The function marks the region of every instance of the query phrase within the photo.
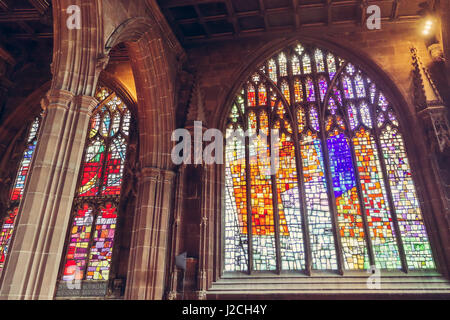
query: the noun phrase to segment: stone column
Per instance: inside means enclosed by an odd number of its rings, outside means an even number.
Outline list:
[[[429,205],[435,213],[434,215],[424,215],[424,219],[429,222],[427,231],[430,238],[437,264],[440,272],[445,276],[450,277],[450,243],[448,221],[450,221],[450,189],[447,182],[450,176],[448,168],[450,149],[450,124],[448,118],[448,109],[441,96],[428,69],[423,63],[416,48],[411,48],[413,71],[414,99],[416,110],[416,114],[425,133],[427,141],[427,150],[421,154],[426,157],[431,166],[422,166],[420,169],[429,185],[429,192],[424,200],[425,204]]]
[[[171,227],[171,242],[170,253],[168,258],[169,264],[168,269],[170,273],[170,277],[168,283],[168,287],[167,300],[174,300],[178,299],[178,286],[179,280],[182,275],[182,270],[176,267],[175,260],[176,256],[182,253],[180,248],[182,240],[182,216],[184,205],[184,187],[185,173],[186,165],[182,165],[177,172],[174,205],[173,221]]]
[[[212,255],[210,243],[211,238],[210,231],[210,219],[213,220],[213,212],[211,205],[214,200],[212,189],[213,187],[213,180],[211,176],[213,171],[211,166],[205,165],[202,178],[201,214],[200,229],[199,258],[199,266],[197,284],[198,282],[198,299],[202,300],[206,298],[206,291],[208,288],[208,280],[210,264],[209,258]]]
[[[69,221],[87,129],[91,112],[97,104],[95,98],[88,96],[74,96],[71,92],[62,90],[51,90],[43,101],[43,107],[46,111],[41,124],[38,142],[33,159],[29,176],[24,191],[24,197],[21,203],[9,254],[3,274],[3,280],[0,292],[0,299],[53,299],[59,269]]]
[[[150,167],[146,167],[141,169],[139,177],[135,216],[133,226],[125,299],[142,300],[158,300],[163,299],[164,291],[166,264],[166,252],[168,243],[169,227],[169,221],[173,190],[173,185],[175,174],[173,171]]]

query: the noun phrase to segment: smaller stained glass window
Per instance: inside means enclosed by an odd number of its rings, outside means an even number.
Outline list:
[[[284,80],[281,84],[281,89],[285,97],[287,102],[290,103],[290,92],[288,83],[285,81]]]
[[[343,84],[344,91],[345,97],[345,98],[349,99],[353,99],[354,97],[353,89],[352,84],[352,82],[350,78],[348,77],[344,77]]]
[[[292,60],[292,69],[293,75],[300,75],[301,73],[301,68],[299,58],[295,55],[293,55]]]
[[[268,70],[269,78],[275,83],[277,83],[277,67],[275,61],[272,59],[271,58],[268,62]]]
[[[319,131],[320,129],[319,118],[318,113],[315,107],[311,107],[310,110],[310,121],[311,125],[314,130]]]
[[[297,102],[302,102],[303,100],[303,93],[301,81],[298,79],[297,78],[294,82],[295,100]]]
[[[323,57],[323,54],[321,50],[317,49],[316,49],[315,53],[316,67],[317,72],[325,72],[325,65]]]
[[[128,149],[132,117],[127,107],[115,93],[105,88],[100,88],[95,96],[104,98],[97,107],[91,117],[88,139],[85,149],[85,154],[80,173],[80,178],[78,191],[74,201],[74,214],[72,218],[69,241],[66,251],[62,281],[81,280],[96,280],[100,281],[109,279],[117,220],[119,213],[117,207],[120,200]],[[249,84],[249,96],[252,91],[251,99],[255,100],[255,91],[253,86]],[[236,104],[232,116],[235,120],[239,115]]]
[[[358,98],[364,98],[366,95],[364,84],[363,80],[360,74],[358,74],[355,79],[355,82],[357,94]]]
[[[278,63],[279,61],[280,75],[281,77],[286,76],[287,76],[287,62],[286,55],[283,53],[282,52],[279,56]]]
[[[348,109],[348,113],[350,125],[351,129],[353,130],[357,127],[359,123],[358,120],[357,111],[355,105],[352,103],[350,103]]]
[[[258,88],[258,97],[259,105],[262,106],[266,105],[267,103],[267,92],[266,87],[262,84],[260,84]]]
[[[310,74],[312,71],[311,65],[311,61],[310,57],[306,54],[305,54],[302,61],[303,63],[303,70],[304,74]]]
[[[247,91],[248,91],[247,95],[248,101],[248,105],[251,106],[256,106],[256,96],[255,87],[251,84],[249,84],[248,87]]]
[[[314,84],[311,78],[308,78],[306,81],[306,90],[307,100],[308,102],[312,102],[316,100],[315,95]]]
[[[337,71],[336,69],[336,65],[334,56],[330,53],[327,56],[327,61],[328,69],[330,77],[330,79],[331,81],[334,77]]]
[[[319,82],[319,89],[321,100],[322,101],[324,101],[325,95],[327,91],[328,87],[328,85],[326,79],[324,77],[320,77]]]
[[[16,219],[19,212],[20,201],[22,200],[24,190],[31,164],[32,159],[37,143],[37,136],[41,119],[37,118],[32,123],[31,127],[28,133],[25,149],[22,156],[16,176],[9,195],[7,213],[5,220],[0,220],[0,275],[1,275],[7,256],[10,243],[13,233]]]

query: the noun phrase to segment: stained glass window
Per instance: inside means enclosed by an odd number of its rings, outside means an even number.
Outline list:
[[[225,271],[301,271],[309,274],[314,270],[365,270],[373,266],[382,269],[397,270],[436,269],[397,115],[390,101],[360,68],[325,50],[297,44],[278,53],[262,65],[268,67],[268,73],[262,72],[260,81],[264,83],[266,92],[270,92],[270,105],[253,106],[250,98],[241,110],[252,110],[238,113],[235,106],[240,104],[238,96],[228,121],[227,138],[225,176]],[[261,134],[272,134],[270,129],[277,129],[279,140],[264,144]],[[243,134],[247,129],[257,136],[256,143],[235,137]],[[276,170],[271,170],[270,156],[278,158]],[[251,77],[245,86],[252,83]]]
[[[0,230],[0,275],[2,273],[10,244],[19,210],[20,202],[22,198],[32,159],[37,143],[37,136],[41,119],[36,118],[32,123],[27,135],[26,146],[21,159],[8,199],[6,214],[0,222],[1,229]]]
[[[118,210],[127,156],[132,117],[128,108],[118,96],[107,88],[102,87],[97,90],[96,97],[99,102],[91,117],[83,162],[81,166],[79,184],[75,198],[69,238],[63,265],[62,281],[83,280],[109,280],[117,222],[119,214]],[[253,87],[253,99],[255,99],[255,91]]]

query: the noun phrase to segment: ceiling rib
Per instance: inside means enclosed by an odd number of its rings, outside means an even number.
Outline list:
[[[8,4],[6,0],[0,0],[0,9],[4,11],[8,11],[9,9],[9,8]]]
[[[301,0],[270,0],[157,0],[166,17],[183,44],[207,42],[219,39],[226,40],[252,36],[260,36],[283,32],[286,33],[310,28],[344,26],[353,27],[358,26],[362,31],[367,17],[366,9],[368,5],[376,4],[383,8],[383,24],[387,21],[394,21],[398,23],[413,22],[420,17],[411,13],[418,4],[412,1],[396,0],[343,0],[338,2],[331,0],[310,0],[306,2]]]
[[[42,15],[46,13],[50,6],[50,5],[49,1],[45,0],[28,0],[31,5]]]
[[[39,21],[41,17],[41,16],[38,10],[34,9],[16,9],[5,13],[1,12],[0,13],[0,23],[10,22],[27,21]]]

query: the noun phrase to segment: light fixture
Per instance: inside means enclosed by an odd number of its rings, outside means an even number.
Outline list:
[[[423,25],[422,34],[425,36],[429,36],[431,33],[432,27],[433,29],[434,19],[430,17],[429,18],[428,17]]]

